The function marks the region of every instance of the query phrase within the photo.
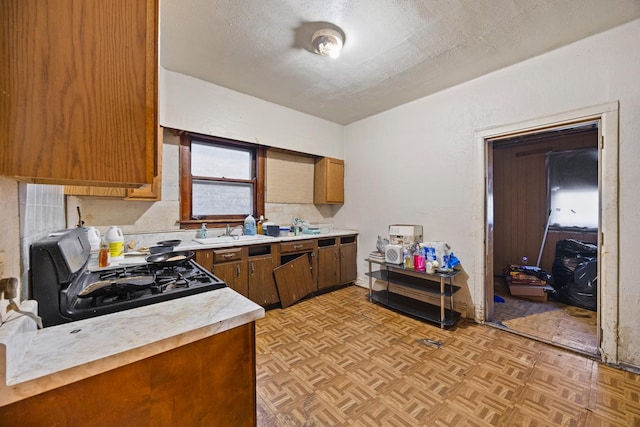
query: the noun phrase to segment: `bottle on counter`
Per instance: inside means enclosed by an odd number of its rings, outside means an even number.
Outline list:
[[[99,248],[98,257],[98,266],[101,267],[106,267],[110,265],[110,252],[108,244],[103,240],[101,240]]]
[[[105,234],[105,239],[109,247],[110,255],[112,261],[124,259],[124,237],[121,229],[116,226],[111,226]]]
[[[95,227],[91,226],[89,226],[86,230],[86,231],[90,246],[90,251],[93,253],[97,253],[100,247],[101,242],[101,238],[100,233]]]
[[[250,213],[245,219],[244,222],[244,234],[247,235],[255,235],[256,233],[256,222],[254,218]]]
[[[411,247],[404,246],[403,251],[404,267],[407,268],[412,268],[414,267],[413,256],[412,252],[410,248]]]
[[[200,228],[197,233],[196,237],[199,238],[203,238],[201,239],[207,238],[207,228],[205,223],[202,223]]]
[[[416,253],[414,256],[414,269],[418,271],[425,271],[426,269],[426,260],[424,247],[421,243],[417,246]]]
[[[262,215],[260,215],[259,220],[257,224],[257,233],[258,235],[262,235],[265,234],[264,227],[263,228],[264,216]]]

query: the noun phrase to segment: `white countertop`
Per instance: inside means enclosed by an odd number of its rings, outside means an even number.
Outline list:
[[[0,328],[0,406],[4,405],[147,358],[256,320],[264,316],[263,308],[229,288],[224,288],[106,315],[37,330],[33,319],[14,313]],[[346,236],[359,234],[354,230],[334,229],[329,232],[315,235],[307,234],[250,240],[229,241],[203,244],[196,241],[184,241],[173,250],[195,250]],[[129,255],[111,265],[141,264],[149,254],[138,253]],[[24,301],[21,306],[22,310],[37,312],[36,301]]]
[[[231,289],[224,288],[106,315],[37,330],[33,320],[25,316],[14,314],[0,328],[0,406],[4,405],[165,352],[172,349],[254,321],[264,316],[264,309]],[[36,301],[27,301],[20,306],[22,310],[36,311]]]
[[[337,237],[341,237],[351,235],[357,235],[358,231],[354,230],[340,229],[333,229],[326,233],[316,234],[306,234],[302,233],[296,236],[292,235],[275,237],[265,236],[257,236],[255,240],[247,240],[225,241],[218,243],[200,243],[196,240],[188,241],[184,241],[174,249],[177,250],[193,250],[213,248],[242,246],[271,243],[292,241],[312,239],[319,239]],[[245,236],[246,238],[250,238],[252,236]],[[216,239],[214,237],[211,239],[206,239],[209,240]]]
[[[200,243],[195,240],[183,240],[179,246],[174,247],[174,251],[191,251],[196,250],[235,247],[282,242],[312,239],[318,239],[347,236],[352,235],[357,235],[359,231],[344,229],[334,229],[328,232],[314,235],[310,234],[300,234],[297,236],[282,236],[276,237],[260,236],[253,240],[236,240],[230,241],[226,240],[218,243]],[[138,265],[146,263],[146,258],[151,254],[134,251],[126,253],[124,259],[116,261],[112,261],[111,265],[107,269],[115,266],[134,265]],[[90,261],[89,269],[93,271],[102,269],[96,266],[97,259]],[[206,240],[212,240],[216,237],[214,237]]]

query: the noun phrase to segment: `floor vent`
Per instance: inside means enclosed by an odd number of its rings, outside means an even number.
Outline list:
[[[420,344],[426,346],[433,346],[440,349],[443,344],[441,341],[437,341],[426,338],[421,339],[415,340]]]

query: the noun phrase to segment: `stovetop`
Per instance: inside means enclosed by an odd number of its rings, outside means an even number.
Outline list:
[[[111,269],[92,272],[85,271],[66,289],[61,291],[66,297],[67,303],[61,308],[67,316],[75,320],[107,314],[222,288],[226,286],[224,282],[193,261],[189,261],[181,265],[170,267],[163,267],[153,264],[119,267]]]

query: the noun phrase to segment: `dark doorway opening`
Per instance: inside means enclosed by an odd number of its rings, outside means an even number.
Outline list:
[[[597,304],[591,310],[564,297],[554,288],[554,265],[558,243],[571,240],[597,245],[598,229],[577,221],[575,226],[563,219],[562,224],[557,224],[549,204],[549,189],[548,161],[550,153],[567,152],[593,149],[597,150],[599,137],[597,121],[532,133],[488,140],[491,152],[489,166],[490,186],[493,215],[493,240],[492,257],[494,276],[493,283],[487,283],[487,291],[494,295],[493,301],[488,297],[488,303],[493,305],[487,310],[489,323],[510,331],[591,355],[598,355],[598,325]],[[504,273],[506,266],[523,265],[540,267],[551,276],[546,289],[509,286]],[[593,208],[597,217],[599,210],[597,196]],[[596,162],[594,171],[597,177],[598,167]],[[594,285],[597,291],[597,280]]]

